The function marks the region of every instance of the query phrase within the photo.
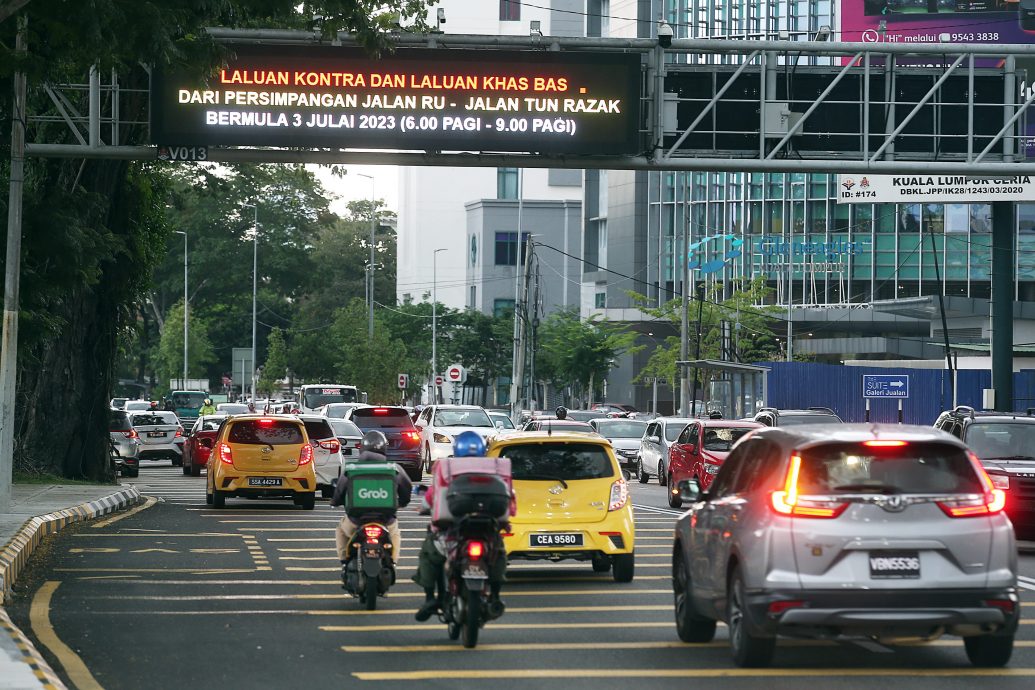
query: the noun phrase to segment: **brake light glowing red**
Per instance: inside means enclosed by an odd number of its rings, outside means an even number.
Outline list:
[[[470,541],[467,545],[467,555],[473,560],[477,560],[481,559],[484,553],[484,544],[479,541]]]
[[[339,452],[340,448],[340,442],[335,439],[330,439],[319,442],[320,447],[333,453]]]
[[[798,517],[828,519],[838,518],[847,508],[847,503],[825,500],[802,500],[799,496],[798,482],[801,463],[801,456],[792,456],[790,465],[788,469],[783,490],[774,491],[771,495],[771,506],[774,511],[780,514]]]
[[[403,437],[415,442],[419,442],[420,436],[418,432],[414,431],[405,431],[401,433]]]
[[[367,543],[377,543],[382,535],[383,529],[378,525],[366,525],[363,527]]]
[[[387,408],[374,408],[373,410],[373,414],[380,415],[384,415],[388,414],[388,412]]]
[[[272,426],[275,420],[267,418],[261,418],[257,420],[257,424],[262,427],[267,427]]]
[[[796,608],[801,608],[805,606],[805,602],[800,600],[788,600],[786,601],[775,601],[770,603],[768,607],[768,615],[777,616],[788,610]]]
[[[1005,508],[1006,494],[1003,490],[996,488],[977,457],[972,452],[968,451],[968,456],[978,475],[983,491],[981,495],[966,495],[958,498],[936,502],[940,509],[948,516],[954,518],[974,517],[997,514]]]
[[[309,444],[304,444],[300,452],[298,465],[301,467],[306,465],[312,462],[314,457],[314,452],[313,447]]]
[[[182,427],[178,427],[175,433],[175,437],[183,437],[184,433]]]
[[[230,445],[226,443],[221,443],[219,447],[219,456],[222,462],[229,465],[233,465],[232,452]]]
[[[123,432],[125,437],[130,439],[139,438],[139,434],[134,428],[126,432]]]
[[[863,445],[869,447],[876,447],[880,448],[889,447],[902,447],[908,445],[906,441],[898,440],[871,440],[863,442]]]
[[[986,606],[1000,609],[1007,614],[1013,614],[1016,604],[1017,603],[1009,599],[994,599],[990,600],[984,600],[982,603]]]

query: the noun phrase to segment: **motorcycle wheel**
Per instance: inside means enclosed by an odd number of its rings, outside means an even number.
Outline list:
[[[444,607],[447,613],[447,630],[450,641],[459,639],[462,627],[461,623],[458,619],[459,610],[455,598],[451,596],[448,596]]]
[[[366,610],[370,611],[376,609],[378,593],[378,579],[364,574],[364,602]]]
[[[464,618],[462,643],[465,648],[473,648],[477,645],[481,612],[480,593],[472,591],[466,592],[467,602]]]

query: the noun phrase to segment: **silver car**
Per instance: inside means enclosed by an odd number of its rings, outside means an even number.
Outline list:
[[[610,440],[615,451],[616,456],[622,468],[631,471],[636,470],[638,466],[641,441],[647,426],[646,422],[636,420],[620,419],[594,419],[589,423],[599,434]]]
[[[906,639],[931,640],[945,633],[962,636],[968,658],[976,666],[1003,666],[1010,660],[1020,612],[1017,590],[1017,552],[1011,523],[1004,512],[1005,494],[994,486],[975,457],[959,439],[928,427],[856,424],[779,427],[753,431],[736,444],[705,494],[692,478],[678,483],[682,498],[695,504],[677,523],[673,556],[673,582],[678,636],[688,642],[708,642],[714,637],[717,619],[727,622],[734,662],[741,666],[769,666],[778,635],[814,638],[867,638],[888,643]]]
[[[173,466],[182,466],[182,450],[185,439],[184,431],[175,413],[167,411],[130,412],[131,423],[139,435],[141,443],[139,454],[140,460],[151,459],[168,459],[172,461]]]
[[[660,485],[667,486],[669,462],[669,449],[682,431],[691,420],[686,418],[668,417],[660,417],[649,422],[641,439],[636,471],[640,483],[648,483],[652,476],[657,476]]]
[[[323,498],[330,498],[333,492],[334,485],[338,478],[343,463],[342,458],[342,445],[330,423],[328,418],[312,414],[300,414],[296,416],[304,423],[307,435],[314,450],[314,464],[317,486]]]
[[[128,413],[122,410],[112,409],[109,413],[109,436],[114,450],[117,454],[115,458],[116,468],[121,471],[123,476],[130,477],[138,477],[139,469],[139,452],[141,443],[138,432],[133,428]]]

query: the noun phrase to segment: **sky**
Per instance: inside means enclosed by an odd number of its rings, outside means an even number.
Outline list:
[[[375,177],[373,191],[375,198],[385,200],[387,208],[398,213],[398,166],[348,165],[340,166],[349,172],[343,177],[336,177],[327,166],[310,165],[310,168],[328,191],[332,194],[331,210],[339,214],[344,214],[349,201],[361,199],[368,200],[371,195],[371,179],[359,175],[369,175]]]

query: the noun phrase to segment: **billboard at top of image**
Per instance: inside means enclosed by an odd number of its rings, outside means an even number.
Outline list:
[[[358,49],[321,46],[232,46],[232,57],[203,81],[175,73],[155,73],[152,80],[151,139],[157,145],[206,145],[591,154],[627,154],[639,151],[640,59],[638,54],[523,51],[403,49],[377,60]]]
[[[1035,42],[1035,0],[841,0],[841,40],[851,42],[886,43],[955,43],[1022,44]],[[882,20],[887,28],[881,30]]]

